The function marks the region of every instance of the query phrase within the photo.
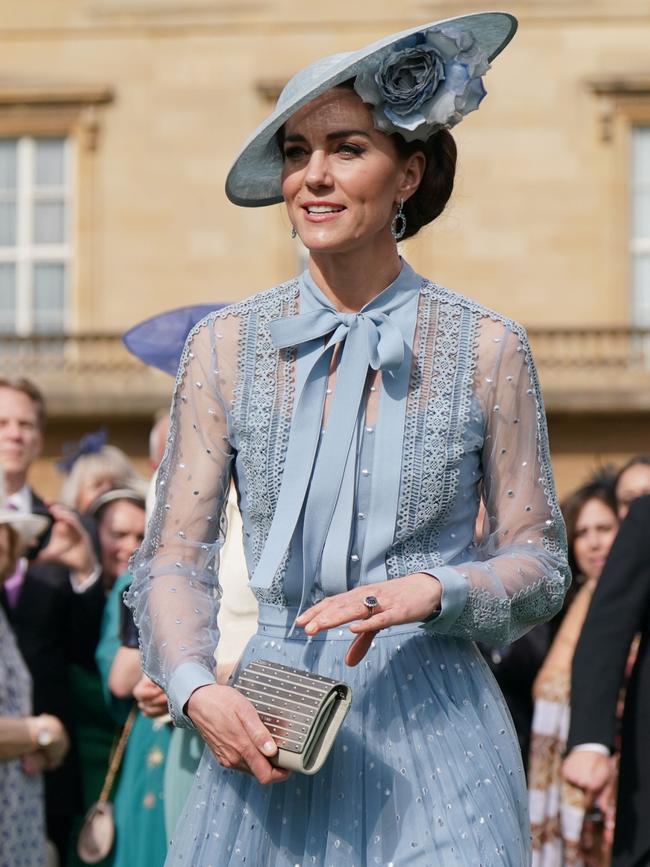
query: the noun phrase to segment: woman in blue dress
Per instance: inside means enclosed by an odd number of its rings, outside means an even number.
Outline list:
[[[172,409],[172,426],[152,523],[135,563],[130,597],[140,631],[146,671],[167,690],[176,724],[197,727],[207,746],[166,863],[197,867],[318,865],[322,867],[527,865],[531,859],[524,778],[515,734],[499,690],[473,641],[506,643],[559,610],[568,582],[564,530],[554,491],[542,402],[525,332],[519,325],[416,274],[398,255],[397,244],[440,214],[452,190],[456,151],[448,128],[478,106],[485,92],[481,78],[515,31],[515,19],[503,13],[482,13],[440,22],[392,36],[358,52],[326,58],[301,71],[284,89],[275,111],[245,144],[228,177],[227,194],[237,205],[256,206],[285,201],[291,223],[309,252],[309,266],[301,276],[206,317],[191,333],[182,357]],[[221,520],[231,477],[237,484],[251,584],[259,602],[259,626],[239,664],[264,658],[349,682],[353,704],[324,768],[314,777],[290,776],[270,762],[277,748],[252,706],[234,688],[215,684],[213,659],[218,603],[218,553],[225,531]],[[488,522],[480,545],[474,543],[474,523],[482,496]]]

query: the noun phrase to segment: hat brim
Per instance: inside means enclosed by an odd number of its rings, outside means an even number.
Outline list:
[[[246,141],[235,160],[226,180],[226,195],[235,204],[246,207],[259,207],[282,202],[281,183],[282,158],[275,139],[276,134],[286,121],[302,107],[329,90],[356,76],[371,57],[406,37],[444,25],[452,24],[461,31],[470,32],[491,62],[507,45],[517,30],[517,20],[513,15],[503,12],[482,12],[442,20],[412,28],[384,38],[358,51],[335,56],[316,76],[316,68],[320,69],[319,64],[314,64],[314,79],[307,78],[288,104],[277,107]]]
[[[11,509],[0,509],[0,525],[7,524],[18,534],[20,540],[23,545],[30,544],[48,528],[50,522],[46,516],[27,513],[21,513]]]

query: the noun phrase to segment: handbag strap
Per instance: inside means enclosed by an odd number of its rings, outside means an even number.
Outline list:
[[[106,776],[98,801],[101,803],[107,802],[120,766],[129,736],[134,723],[138,708],[134,705],[131,709],[124,725],[118,741],[112,753]]]

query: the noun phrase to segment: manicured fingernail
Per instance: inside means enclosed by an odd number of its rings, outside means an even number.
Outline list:
[[[272,755],[276,753],[277,749],[276,744],[272,740],[266,741],[263,746],[263,752],[268,755]]]

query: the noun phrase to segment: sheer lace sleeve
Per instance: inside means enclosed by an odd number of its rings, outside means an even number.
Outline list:
[[[475,388],[484,419],[484,437],[481,460],[483,473],[482,494],[486,507],[486,518],[476,560],[431,571],[444,585],[441,613],[424,627],[449,635],[496,643],[512,642],[534,625],[550,618],[561,606],[570,578],[566,555],[566,540],[563,520],[557,503],[550,463],[545,415],[536,372],[525,333],[485,317],[482,321],[478,343]]]
[[[232,448],[230,444],[227,402],[223,396],[229,376],[227,365],[235,357],[228,331],[234,330],[231,323],[209,317],[196,326],[187,340],[172,401],[170,434],[156,489],[156,503],[143,544],[132,560],[133,581],[127,597],[139,629],[144,671],[169,695],[171,713],[177,724],[190,725],[182,710],[192,692],[199,686],[214,682],[214,651],[218,640],[217,619],[220,593],[218,581],[218,555],[225,536],[225,507],[231,475]]]

